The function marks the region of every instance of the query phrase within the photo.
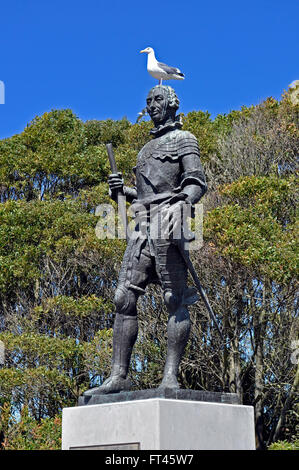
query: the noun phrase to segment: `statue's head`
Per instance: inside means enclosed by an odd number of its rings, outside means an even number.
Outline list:
[[[157,85],[149,91],[146,102],[147,104],[147,111],[156,126],[165,122],[170,119],[174,121],[175,119],[176,112],[179,107],[179,101],[174,89],[168,86],[161,85]]]

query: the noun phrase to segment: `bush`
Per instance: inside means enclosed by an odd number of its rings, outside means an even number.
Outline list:
[[[272,444],[267,448],[270,450],[299,450],[299,439],[292,442],[289,442],[285,440],[283,441],[278,441]]]
[[[57,416],[54,418],[47,418],[43,419],[39,422],[30,416],[26,406],[23,408],[19,420],[10,417],[10,405],[5,405],[1,408],[0,421],[0,428],[1,440],[0,445],[3,450],[61,450],[61,417]]]

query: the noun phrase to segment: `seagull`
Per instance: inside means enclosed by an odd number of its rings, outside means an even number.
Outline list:
[[[154,50],[150,46],[145,49],[140,51],[140,53],[144,53],[148,54],[147,69],[150,75],[155,78],[159,80],[159,84],[162,85],[162,79],[167,80],[171,79],[182,80],[184,79],[184,75],[178,68],[169,66],[161,62],[158,62],[156,59]]]

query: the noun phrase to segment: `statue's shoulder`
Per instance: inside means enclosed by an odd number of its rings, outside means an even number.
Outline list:
[[[190,132],[185,130],[183,130],[180,129],[175,131],[177,135],[177,137],[176,135],[178,141],[194,141],[198,142],[197,141],[196,137]]]
[[[151,149],[151,148],[154,144],[154,139],[150,139],[149,141],[145,143],[143,147],[140,149],[139,154],[143,154],[145,151]]]
[[[198,142],[195,136],[191,132],[184,130],[178,129],[169,134],[173,134],[173,145],[172,145],[175,150],[176,155],[180,157],[190,154],[194,154],[198,155],[200,154]]]
[[[176,143],[177,152],[182,155],[188,153],[199,153],[199,148],[197,139],[191,132],[184,130],[177,130]]]

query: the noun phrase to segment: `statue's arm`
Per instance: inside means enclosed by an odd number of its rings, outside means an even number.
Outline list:
[[[191,134],[187,132],[182,133],[183,139],[179,142],[177,149],[180,160],[181,173],[180,184],[180,193],[176,196],[180,196],[180,200],[179,200],[167,209],[167,216],[169,223],[169,234],[174,233],[181,224],[181,210],[184,204],[186,203],[191,205],[191,207],[199,201],[205,193],[207,189],[206,181],[200,159],[199,151],[196,138]],[[191,217],[194,217],[194,211],[191,210]]]
[[[203,168],[201,163],[199,150],[196,138],[188,132],[187,135],[180,144],[180,152],[182,173],[181,178],[181,192],[187,195],[187,201],[192,204],[196,203],[200,200],[207,190],[207,186]]]
[[[207,192],[207,187],[205,178],[200,161],[199,156],[192,154],[183,157],[184,173],[183,171],[181,183],[182,193],[187,194],[187,201],[193,204],[197,203],[203,196]]]

